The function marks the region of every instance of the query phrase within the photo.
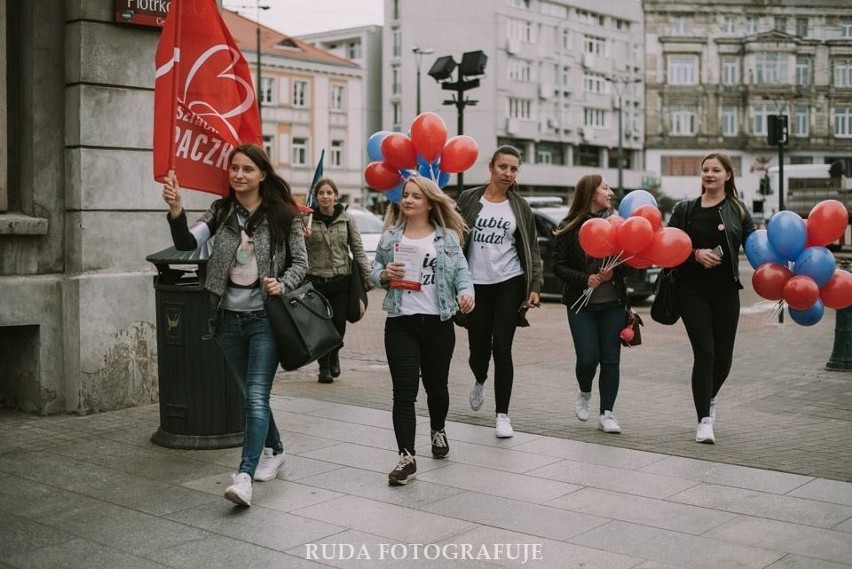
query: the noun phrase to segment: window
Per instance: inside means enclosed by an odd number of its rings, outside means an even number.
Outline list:
[[[568,87],[571,83],[570,78],[570,67],[566,66],[562,66],[559,70],[559,84],[564,87]]]
[[[342,85],[332,85],[330,91],[330,107],[332,110],[339,111],[344,110],[345,104],[345,87]]]
[[[796,56],[796,66],[795,77],[796,85],[806,86],[811,84],[811,67],[810,58],[806,56]]]
[[[392,49],[392,53],[393,57],[401,57],[401,33],[399,29],[394,29],[392,35],[393,45]]]
[[[767,135],[767,128],[768,116],[777,114],[776,110],[773,106],[762,104],[752,106],[752,130],[751,134],[760,136],[761,135]]]
[[[391,72],[392,83],[391,88],[392,94],[401,94],[401,76],[400,69],[398,65],[394,65],[391,69],[392,73]]]
[[[737,106],[724,106],[722,110],[722,136],[737,136]]]
[[[600,167],[601,163],[601,157],[599,148],[591,145],[579,144],[575,152],[575,165],[579,166]]]
[[[672,85],[694,85],[698,84],[697,73],[697,57],[689,55],[674,55],[669,57],[668,64],[668,83]]]
[[[834,111],[834,133],[836,137],[852,138],[852,107],[837,107]]]
[[[588,127],[599,128],[605,127],[606,112],[602,109],[584,108],[584,126]]]
[[[755,84],[772,85],[783,84],[787,83],[787,54],[775,52],[759,52],[755,54],[755,67],[754,76]]]
[[[331,140],[330,162],[330,166],[335,168],[339,168],[343,166],[343,141],[337,140]]]
[[[735,22],[734,17],[726,15],[727,16],[723,16],[722,25],[722,32],[725,34],[733,34],[735,31]]]
[[[566,50],[570,50],[571,46],[571,34],[568,28],[563,29],[561,34],[562,40],[562,48]]]
[[[583,83],[585,92],[600,94],[606,94],[608,82],[603,76],[594,74],[585,74]]]
[[[753,34],[757,33],[758,29],[758,18],[754,16],[747,16],[746,21],[746,32],[749,34]]]
[[[663,156],[661,159],[661,174],[664,176],[696,176],[700,174],[702,157],[694,156]]]
[[[307,164],[307,144],[308,142],[306,138],[298,138],[294,137],[292,143],[291,165],[296,166],[302,166]]]
[[[809,21],[807,17],[796,17],[796,36],[803,38],[807,37],[809,32]]]
[[[834,84],[838,87],[852,87],[852,59],[843,60],[835,60],[834,71]]]
[[[531,116],[531,101],[524,99],[510,97],[508,100],[508,118],[525,119],[529,119]]]
[[[696,108],[686,105],[674,105],[670,108],[671,134],[677,136],[694,135],[696,132]]]
[[[793,130],[792,135],[799,137],[807,137],[809,134],[809,108],[806,106],[796,106],[794,112]]]
[[[536,153],[536,164],[552,164],[553,160],[552,154],[549,149],[539,149]]]
[[[672,35],[677,36],[685,36],[690,34],[689,18],[685,16],[675,16],[672,20]]]
[[[567,6],[561,5],[546,1],[542,1],[540,9],[542,14],[546,15],[553,16],[560,19],[567,19],[568,15],[568,10]]]
[[[585,53],[591,54],[597,56],[602,56],[606,54],[606,40],[605,38],[589,35],[584,35],[583,42],[583,49]]]
[[[730,86],[740,84],[739,60],[735,57],[722,57],[722,84]]]
[[[392,19],[397,20],[398,20],[400,16],[399,1],[401,0],[392,0]]]
[[[261,83],[260,88],[259,99],[262,104],[271,104],[273,100],[273,92],[274,78],[265,76],[261,76]]]
[[[577,17],[579,22],[587,25],[594,26],[603,26],[605,22],[604,16],[596,13],[578,9],[577,12]]]
[[[529,61],[514,58],[510,58],[508,62],[508,71],[509,79],[517,81],[528,82],[532,81],[532,69]]]
[[[779,32],[786,33],[787,19],[783,16],[774,16],[774,29]]]
[[[846,38],[852,38],[852,19],[841,20],[841,37]]]
[[[527,9],[529,8],[528,4],[530,0],[508,0],[508,5],[515,8],[523,9]]]
[[[265,135],[263,137],[263,148],[267,155],[270,159],[273,164],[277,161],[274,157],[274,137]]]
[[[507,38],[526,43],[533,43],[532,27],[531,23],[532,22],[514,19],[507,19]]]
[[[392,128],[396,131],[401,131],[401,104],[395,101],[392,105]]]
[[[297,80],[293,82],[293,96],[292,101],[293,107],[297,107],[302,108],[307,107],[307,97],[308,85],[307,81]]]
[[[348,43],[347,46],[347,57],[352,60],[360,60],[362,57],[362,48],[360,40],[356,40]]]

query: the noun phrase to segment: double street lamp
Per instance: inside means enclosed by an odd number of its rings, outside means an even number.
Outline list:
[[[464,52],[460,65],[450,56],[439,57],[432,66],[428,74],[440,84],[443,90],[454,91],[452,99],[443,101],[443,105],[455,105],[458,112],[457,134],[461,136],[464,132],[464,108],[468,105],[476,105],[478,101],[464,98],[464,92],[480,85],[479,77],[483,76],[488,56],[482,51]],[[457,185],[459,194],[464,190],[463,173],[459,172],[457,176]],[[453,73],[458,66],[457,79],[453,81]]]
[[[430,48],[423,48],[419,46],[415,46],[411,51],[414,53],[416,66],[416,112],[415,116],[419,116],[421,112],[421,64],[422,56],[434,53],[434,49]]]
[[[242,10],[256,8],[256,45],[257,55],[256,66],[257,86],[256,91],[259,117],[262,121],[262,84],[261,80],[262,76],[261,69],[261,37],[260,10],[267,10],[271,7],[268,5],[261,5],[259,0],[257,0],[256,5],[252,6],[246,5],[229,7],[235,10]]]
[[[618,110],[618,130],[617,153],[617,170],[618,174],[617,185],[617,197],[620,201],[624,196],[623,177],[623,96],[628,85],[641,82],[640,78],[633,78],[613,76],[605,76],[605,79],[613,85],[617,100]]]

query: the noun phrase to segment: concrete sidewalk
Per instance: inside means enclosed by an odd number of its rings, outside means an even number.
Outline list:
[[[852,567],[852,485],[848,483],[519,432],[511,439],[495,439],[492,428],[454,422],[447,424],[451,455],[442,461],[429,459],[428,423],[421,417],[417,479],[402,487],[388,487],[386,474],[396,463],[390,415],[385,411],[299,398],[273,397],[274,414],[285,437],[288,457],[276,481],[255,484],[253,508],[236,508],[221,495],[239,458],[240,450],[182,451],[155,446],[148,440],[159,424],[157,405],[82,417],[38,417],[4,413],[0,425],[0,568],[39,569],[65,568],[130,569],[179,568],[214,569],[356,567],[478,567],[698,569],[707,568],[839,569]]]

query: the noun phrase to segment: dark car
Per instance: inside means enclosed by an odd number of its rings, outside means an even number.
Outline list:
[[[565,205],[557,207],[540,207],[532,209],[535,218],[539,245],[544,267],[544,282],[541,294],[548,296],[557,295],[561,296],[562,290],[562,283],[553,273],[552,266],[553,232],[560,222],[567,215],[568,209]],[[653,289],[660,271],[656,266],[646,269],[630,269],[629,273],[626,278],[627,289],[632,301],[643,301],[653,294]]]

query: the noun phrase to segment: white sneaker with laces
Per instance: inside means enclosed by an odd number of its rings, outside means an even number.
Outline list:
[[[709,417],[715,422],[716,414],[716,409],[717,397],[713,397],[710,401],[709,413]]]
[[[579,391],[575,403],[575,414],[578,419],[585,422],[589,419],[589,403],[591,396],[591,392],[585,392]]]
[[[470,397],[469,395],[471,409],[475,411],[479,410],[482,406],[484,402],[484,392],[485,384],[474,381],[470,391]]]
[[[244,506],[251,506],[252,490],[252,478],[246,473],[242,472],[232,475],[233,484],[226,489],[225,494],[225,498],[236,504]]]
[[[510,438],[514,434],[510,419],[507,414],[499,413],[496,417],[495,435],[499,438]]]
[[[259,464],[255,471],[254,480],[261,481],[269,481],[275,479],[280,468],[283,464],[285,459],[285,454],[283,451],[279,454],[275,455],[273,449],[266,447],[263,451]]]
[[[621,433],[621,428],[617,420],[611,411],[605,411],[599,418],[598,429],[606,433],[612,433],[617,434]]]
[[[711,417],[703,417],[698,425],[695,438],[696,442],[702,443],[713,444],[715,443],[715,437],[713,428],[714,422]]]

